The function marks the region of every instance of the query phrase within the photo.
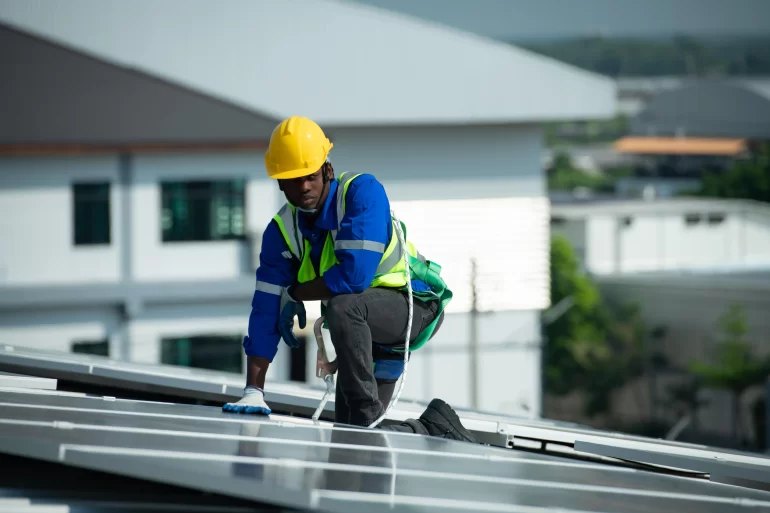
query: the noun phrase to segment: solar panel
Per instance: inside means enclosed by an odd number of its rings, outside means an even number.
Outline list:
[[[226,401],[241,397],[245,378],[236,374],[168,365],[145,364],[119,361],[96,355],[57,353],[5,345],[0,352],[0,368],[20,372],[27,372],[92,384],[174,395],[194,399]],[[274,408],[293,413],[305,413],[314,411],[323,395],[323,389],[284,383],[271,382],[265,396]],[[324,412],[329,415],[333,414],[333,397]]]
[[[642,441],[634,440],[620,440],[608,438],[602,440],[590,441],[576,440],[575,449],[580,451],[653,464],[688,469],[710,474],[720,480],[734,479],[765,483],[764,487],[770,486],[770,459],[764,456],[725,450],[719,450],[704,446],[684,444],[675,444],[651,440]]]
[[[545,446],[550,443],[572,446],[578,451],[613,458],[619,458],[676,468],[693,472],[707,472],[725,479],[747,479],[744,471],[730,467],[736,463],[731,455],[700,447],[699,452],[708,464],[707,468],[700,459],[676,457],[677,451],[690,451],[694,446],[678,442],[658,440],[589,428],[571,423],[537,419],[531,419],[458,409],[458,413],[464,425],[482,442],[501,447],[516,447],[529,448]],[[150,391],[181,397],[225,402],[241,397],[244,377],[236,374],[167,365],[158,365],[116,361],[100,356],[81,354],[61,354],[4,345],[0,350],[0,369],[48,376],[119,388]],[[318,386],[273,382],[269,383],[266,392],[266,400],[276,412],[310,416],[324,395],[320,380]],[[389,422],[396,422],[418,417],[424,408],[423,404],[400,400],[389,414]],[[332,396],[324,410],[325,419],[333,419],[334,400]],[[635,450],[650,444],[660,450],[646,453]],[[766,468],[760,463],[764,459],[748,462]],[[755,486],[751,481],[742,485]]]
[[[30,376],[4,372],[0,372],[0,388],[30,388],[56,390],[57,379],[42,378],[35,376]]]
[[[188,398],[220,401],[224,402],[241,397],[244,377],[235,374],[167,365],[144,364],[118,361],[95,355],[55,353],[11,346],[5,346],[0,352],[0,368],[49,375],[89,383],[136,390],[145,390]],[[532,419],[458,409],[458,413],[466,426],[485,442],[505,446],[521,437],[573,443],[570,435],[559,432],[552,432],[551,428],[556,427],[592,433],[597,431],[581,427],[571,423]],[[320,380],[317,386],[292,383],[269,382],[265,392],[266,400],[274,410],[289,413],[308,414],[314,411],[321,399],[324,390]],[[401,399],[388,418],[394,421],[401,421],[420,414],[426,405]],[[331,397],[324,410],[327,420],[333,416],[335,397]]]
[[[224,413],[217,407],[138,401],[63,392],[0,389],[0,452],[222,494],[276,506],[344,512],[361,511],[390,511],[394,508],[430,513],[442,511],[495,511],[531,513],[559,507],[564,512],[607,512],[630,513],[694,511],[723,513],[770,510],[770,493],[718,484],[703,480],[650,472],[422,436],[351,427],[287,416],[255,417]]]
[[[18,372],[27,372],[85,383],[173,395],[179,397],[226,402],[241,397],[244,385],[244,377],[236,374],[168,365],[155,365],[118,361],[95,355],[55,353],[5,345],[0,350],[0,369]],[[293,383],[270,382],[265,391],[265,398],[275,412],[310,415],[320,403],[324,390],[319,379],[319,386],[302,385]],[[498,422],[490,418],[463,418],[465,426],[486,442],[504,446],[506,442],[505,435],[498,432]],[[403,400],[390,412],[389,419],[395,422],[418,416],[424,409],[424,405]],[[332,419],[334,410],[334,397],[331,397],[323,410],[325,418]]]

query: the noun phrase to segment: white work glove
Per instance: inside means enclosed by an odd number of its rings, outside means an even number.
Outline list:
[[[223,411],[238,413],[244,413],[266,415],[270,415],[271,410],[264,399],[264,391],[258,387],[248,386],[244,390],[244,395],[239,401],[232,403],[226,403],[223,407]]]

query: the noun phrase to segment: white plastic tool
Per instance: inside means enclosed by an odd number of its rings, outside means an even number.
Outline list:
[[[320,403],[313,415],[311,419],[317,422],[331,394],[334,390],[334,378],[333,373],[327,371],[325,365],[329,365],[328,357],[322,333],[322,328],[325,318],[322,316],[317,319],[314,325],[314,333],[318,347],[316,369],[316,377],[322,378],[326,384],[326,390]]]

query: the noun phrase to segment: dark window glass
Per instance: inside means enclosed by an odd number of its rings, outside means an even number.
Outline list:
[[[76,342],[71,345],[71,352],[75,353],[97,355],[109,357],[109,345],[108,341],[104,340],[102,341]]]
[[[727,216],[723,213],[709,213],[707,217],[707,220],[708,224],[713,225],[718,225],[724,222]]]
[[[74,217],[73,223],[74,227],[74,245],[110,244],[110,183],[78,183],[73,185]]]
[[[238,239],[244,238],[245,222],[245,180],[232,180],[230,181],[201,181],[167,182],[161,183],[162,203],[161,219],[162,223],[162,238],[163,242],[184,241],[204,241]]]
[[[175,365],[237,373],[243,373],[243,359],[242,336],[212,335],[162,339],[161,344],[161,363]]]
[[[685,224],[689,226],[692,226],[700,223],[701,219],[701,215],[699,214],[686,214],[685,217]]]

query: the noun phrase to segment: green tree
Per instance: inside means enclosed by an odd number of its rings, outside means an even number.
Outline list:
[[[567,239],[561,236],[554,236],[551,243],[550,258],[551,288],[551,304],[556,305],[569,297],[573,305],[544,328],[547,341],[544,353],[546,363],[545,368],[546,391],[555,395],[564,395],[575,390],[582,390],[586,395],[586,413],[591,416],[609,410],[611,393],[642,372],[642,347],[644,332],[638,308],[627,305],[609,308],[603,304],[598,288],[587,275],[581,272],[577,256]]]
[[[715,363],[706,363],[698,361],[692,362],[690,369],[692,373],[700,378],[705,386],[723,389],[730,391],[732,396],[732,435],[734,440],[738,441],[741,434],[740,409],[740,401],[745,391],[752,386],[763,384],[770,373],[770,357],[760,357],[755,354],[747,340],[748,326],[745,313],[739,305],[732,305],[721,317],[719,323],[721,330],[721,339],[717,344],[715,350]]]
[[[770,41],[766,36],[722,38],[693,38],[682,34],[667,39],[617,38],[588,37],[529,44],[517,44],[531,50],[585,69],[611,76],[652,76],[685,75],[710,76],[730,74],[745,75],[764,75],[770,72]]]
[[[694,430],[699,430],[697,412],[704,406],[708,404],[708,400],[702,397],[702,390],[703,386],[699,377],[690,375],[688,379],[682,382],[670,385],[666,388],[667,396],[664,404],[672,410],[677,417],[689,416]]]
[[[727,172],[719,173],[709,173],[705,175],[701,189],[697,195],[713,197],[749,199],[766,202],[770,202],[770,144],[764,144],[757,149],[750,159],[736,161]]]
[[[602,352],[606,335],[599,291],[589,278],[580,272],[578,259],[567,239],[561,236],[555,236],[550,245],[551,304],[555,305],[564,299],[571,298],[572,306],[561,316],[546,326],[546,335],[548,342],[545,349],[546,364],[545,373],[547,391],[557,395],[564,395],[579,387],[583,378],[583,363],[588,360],[588,353]]]
[[[552,190],[569,190],[579,187],[585,187],[597,190],[612,190],[613,186],[613,181],[610,177],[603,175],[591,175],[580,169],[574,166],[569,155],[566,152],[560,151],[555,153],[552,166],[548,176],[548,187]]]
[[[632,303],[622,305],[608,305],[603,313],[606,330],[605,348],[601,351],[589,352],[588,357],[582,363],[586,379],[583,385],[587,397],[586,414],[592,415],[608,411],[610,406],[613,392],[644,373],[645,351],[645,327],[642,321],[640,308]]]

